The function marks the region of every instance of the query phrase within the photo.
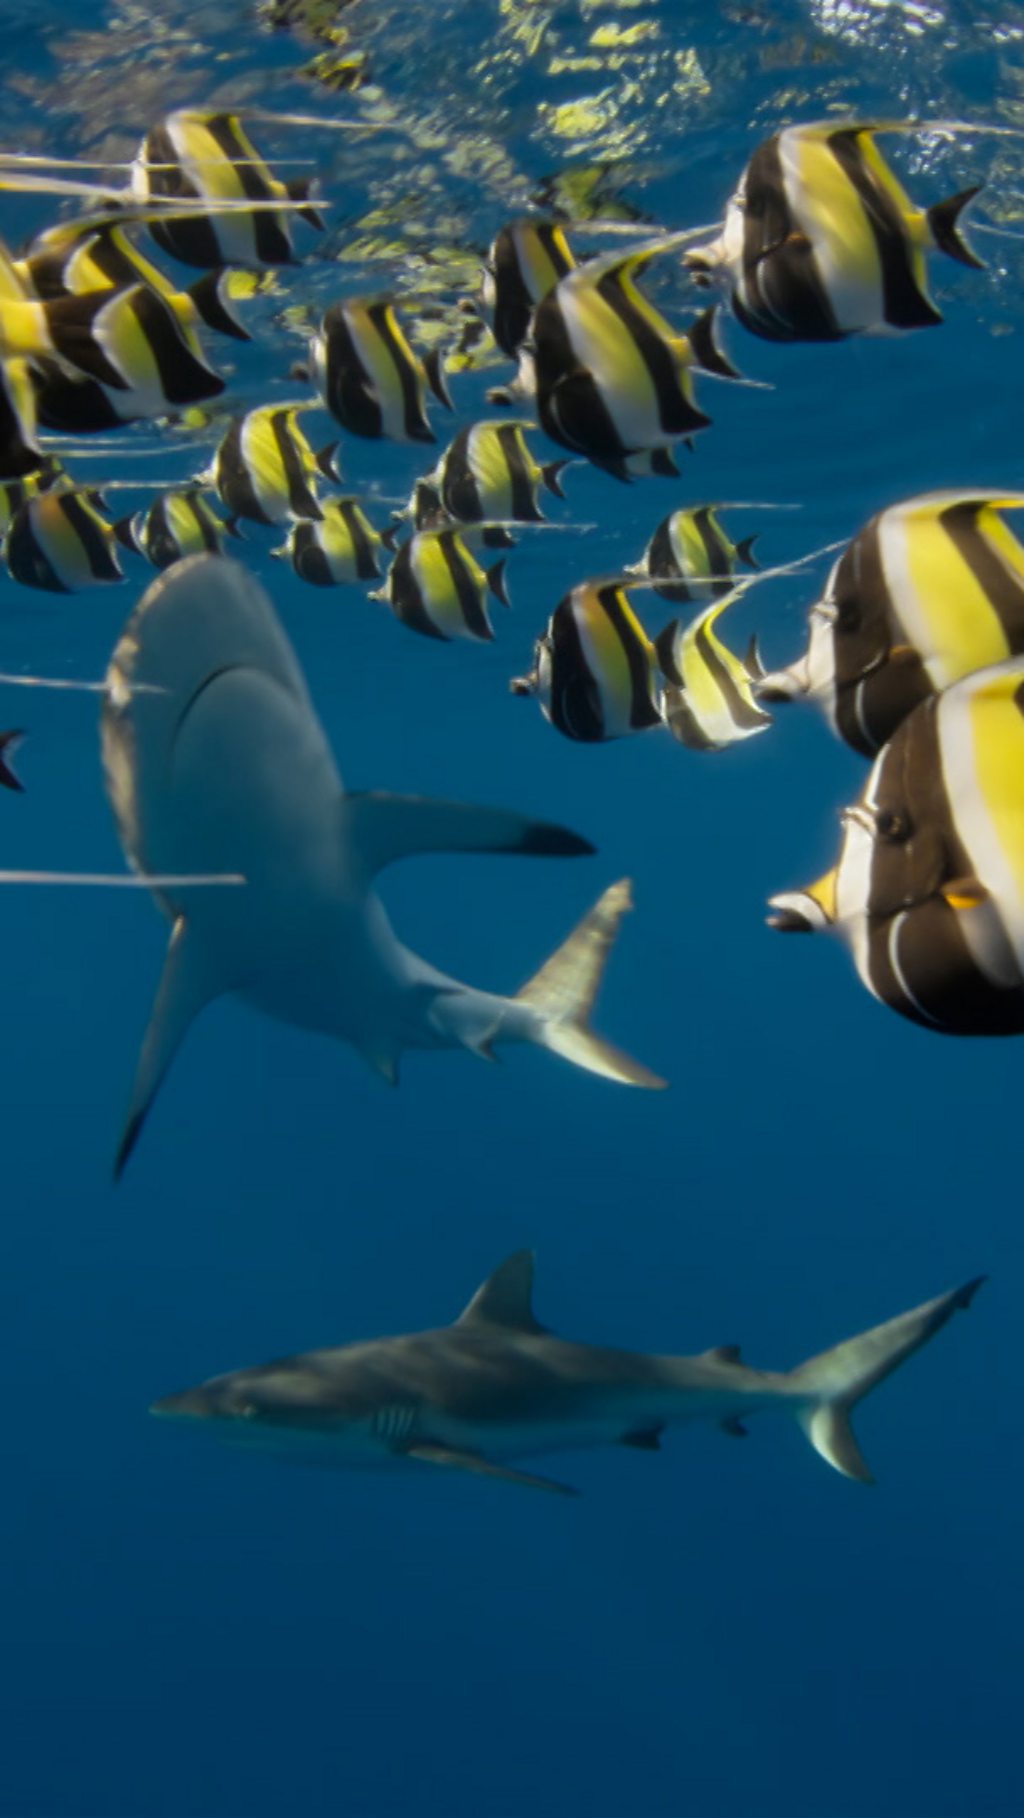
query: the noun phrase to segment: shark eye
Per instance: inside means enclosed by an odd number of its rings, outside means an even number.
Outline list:
[[[901,843],[909,837],[911,829],[908,818],[891,809],[882,809],[875,816],[875,828],[879,837],[888,843]]]

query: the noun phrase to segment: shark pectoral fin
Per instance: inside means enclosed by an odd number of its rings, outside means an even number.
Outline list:
[[[497,1478],[526,1487],[567,1496],[575,1496],[580,1493],[571,1486],[534,1474],[520,1471],[495,1463],[478,1454],[424,1441],[402,1449],[404,1455],[425,1462]]]
[[[185,915],[180,915],[174,923],[161,977],[138,1062],[129,1109],[114,1164],[114,1179],[119,1179],[139,1137],[143,1123],[189,1026],[205,1005],[229,987],[226,981],[212,982],[208,968],[190,943]]]
[[[590,843],[565,828],[508,811],[382,792],[343,795],[340,807],[343,837],[349,842],[355,859],[369,878],[396,860],[424,853],[468,851],[548,856],[581,856],[594,851]]]
[[[664,1429],[664,1425],[660,1424],[648,1429],[631,1431],[622,1435],[621,1443],[636,1449],[642,1449],[652,1451],[657,1451],[661,1450],[660,1436]]]

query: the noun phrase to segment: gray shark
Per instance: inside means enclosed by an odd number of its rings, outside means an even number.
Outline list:
[[[440,1329],[318,1350],[219,1376],[154,1403],[150,1412],[203,1427],[219,1436],[307,1462],[341,1465],[423,1463],[473,1472],[540,1489],[575,1495],[568,1485],[515,1468],[508,1460],[607,1443],[655,1450],[665,1427],[701,1419],[714,1422],[731,1435],[745,1434],[744,1420],[761,1410],[778,1409],[794,1415],[821,1456],[841,1474],[865,1483],[873,1481],[849,1425],[851,1408],[971,1301],[983,1276],[861,1334],[786,1372],[764,1372],[744,1365],[737,1346],[725,1345],[692,1357],[648,1355],[567,1342],[538,1323],[532,1308],[533,1256],[524,1250],[510,1257],[482,1284],[454,1324]]]
[[[396,1084],[402,1051],[463,1047],[489,1060],[497,1043],[534,1042],[599,1075],[634,1086],[657,1087],[665,1082],[594,1034],[588,1020],[611,943],[631,900],[628,881],[613,885],[536,975],[513,998],[478,990],[437,971],[398,941],[372,884],[383,866],[414,853],[463,851],[570,857],[593,852],[589,842],[561,827],[505,810],[380,793],[346,794],[290,645],[260,584],[240,566],[218,555],[201,555],[176,564],[150,586],[127,622],[108,669],[101,727],[106,784],[127,861],[141,875],[237,876],[243,884],[187,892],[154,888],[155,900],[172,925],[165,966],[143,1045],[115,1172],[122,1170],[154,1098],[189,1025],[210,1000],[232,991],[269,1016],[347,1041],[388,1081]]]

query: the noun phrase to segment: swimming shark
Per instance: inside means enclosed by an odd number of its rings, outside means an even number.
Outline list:
[[[720,1346],[693,1357],[648,1355],[564,1341],[537,1322],[532,1306],[533,1254],[522,1250],[507,1260],[480,1286],[454,1324],[440,1329],[322,1349],[222,1375],[152,1403],[152,1414],[193,1424],[224,1438],[307,1462],[341,1466],[410,1463],[454,1468],[561,1494],[576,1494],[569,1485],[513,1467],[508,1459],[612,1443],[656,1451],[665,1427],[701,1419],[714,1421],[728,1434],[743,1436],[745,1418],[764,1409],[782,1410],[796,1417],[819,1455],[847,1478],[872,1482],[849,1423],[851,1408],[971,1301],[983,1276],[817,1355],[789,1372],[765,1372],[745,1366],[735,1345]]]
[[[271,1017],[348,1041],[383,1078],[395,1084],[403,1050],[464,1047],[489,1060],[497,1043],[536,1043],[609,1080],[655,1088],[665,1082],[594,1034],[588,1021],[612,940],[631,902],[628,880],[611,886],[542,968],[512,998],[478,990],[441,973],[399,942],[372,884],[380,870],[397,859],[426,852],[498,852],[565,857],[593,853],[590,843],[564,828],[509,811],[386,793],[346,793],[292,650],[261,584],[239,564],[206,553],[175,564],[150,586],[129,618],[109,664],[100,721],[105,782],[127,861],[141,875],[233,876],[235,885],[191,891],[155,887],[154,898],[172,926],[165,964],[142,1049],[114,1173],[121,1174],[165,1075],[191,1023],[209,1001],[232,991]]]

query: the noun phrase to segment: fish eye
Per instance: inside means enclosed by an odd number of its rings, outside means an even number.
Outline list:
[[[910,833],[910,824],[906,817],[891,808],[878,811],[875,817],[875,828],[879,837],[889,843],[899,843],[906,840]]]
[[[837,605],[834,614],[834,620],[837,630],[844,634],[855,634],[861,627],[863,620],[862,608],[854,601],[848,601]]]

